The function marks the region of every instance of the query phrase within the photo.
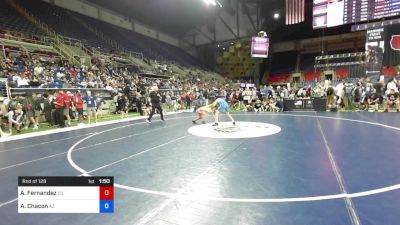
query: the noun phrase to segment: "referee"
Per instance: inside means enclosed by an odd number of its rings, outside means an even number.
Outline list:
[[[159,112],[161,117],[161,121],[163,121],[164,123],[163,112],[161,105],[161,96],[159,92],[158,94],[158,90],[157,86],[153,86],[150,90],[150,94],[149,96],[151,101],[152,107],[152,109],[148,119],[146,119],[146,122],[151,123],[152,116],[154,115],[156,108]]]

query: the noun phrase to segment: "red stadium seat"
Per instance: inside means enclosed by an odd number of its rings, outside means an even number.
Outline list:
[[[269,80],[270,83],[272,84],[285,83],[289,82],[290,78],[290,74],[271,74]]]
[[[347,68],[342,68],[340,69],[336,69],[337,78],[339,79],[343,79],[349,76],[349,69]]]
[[[309,72],[305,72],[304,75],[306,81],[310,81],[319,80],[321,79],[321,72],[319,71],[307,71]]]
[[[383,70],[384,75],[390,77],[395,77],[397,75],[397,71],[395,67],[391,66],[389,67],[385,67]]]

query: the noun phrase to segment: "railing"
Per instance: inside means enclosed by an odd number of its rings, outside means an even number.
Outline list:
[[[108,37],[103,33],[99,30],[89,25],[84,21],[72,14],[68,12],[67,12],[71,18],[72,18],[75,20],[87,29],[93,33],[98,37],[107,43],[114,49],[119,51],[124,54],[128,56],[133,57],[140,59],[143,59],[144,57],[143,53],[133,52],[127,50],[121,46],[114,40]]]
[[[46,36],[40,35],[34,35],[29,33],[25,33],[8,29],[4,29],[0,30],[0,38],[2,38],[10,40],[21,41],[36,44],[41,45],[45,45],[49,46],[52,45],[52,39]]]
[[[7,78],[0,78],[0,82],[4,83],[5,85],[5,90],[0,90],[1,91],[4,93],[3,91],[5,91],[6,96],[3,96],[3,98],[9,98],[11,96],[8,84],[8,82]]]
[[[15,0],[8,0],[9,5],[13,7],[19,13],[26,18],[36,26],[42,30],[50,37],[53,39],[53,45],[54,49],[58,50],[62,54],[72,63],[80,66],[81,62],[74,58],[74,55],[72,51],[66,47],[64,42],[64,38],[60,36],[53,30],[43,23],[31,13],[29,11],[17,4]]]
[[[106,99],[111,99],[111,97],[117,93],[103,88],[8,88],[9,92],[8,98],[12,99],[12,95],[17,96],[23,96],[27,94],[31,94],[33,93],[38,94],[42,94],[52,92],[56,92],[61,90],[64,91],[69,91],[72,93],[74,93],[79,90],[83,94],[85,94],[85,92],[89,91],[93,94],[100,93],[102,93],[102,97]],[[182,93],[184,91],[181,89],[160,89],[157,91],[164,92]]]

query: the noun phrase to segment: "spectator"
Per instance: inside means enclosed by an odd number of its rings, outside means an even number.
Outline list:
[[[80,126],[84,125],[83,122],[83,107],[84,103],[81,95],[81,91],[79,89],[73,97],[73,99],[72,103],[75,108],[75,109],[77,113],[78,122],[78,126]]]
[[[17,131],[17,133],[20,133],[23,126],[23,118],[24,114],[22,109],[22,105],[20,104],[18,104],[15,109],[11,109],[8,113],[9,131],[10,134],[12,134],[12,129],[14,126]]]
[[[93,116],[95,120],[96,124],[97,123],[96,106],[96,96],[92,96],[91,91],[87,91],[87,94],[83,99],[86,105],[86,109],[88,118],[88,122],[90,125],[91,121],[91,117]]]
[[[363,93],[362,87],[360,82],[359,81],[356,85],[356,88],[355,86],[353,94],[354,96],[354,105],[356,109],[356,111],[359,111],[361,109],[361,105],[362,91]]]
[[[191,101],[192,101],[191,97],[191,93],[189,92],[187,92],[184,97],[185,102],[186,104],[186,108],[184,109],[189,110],[191,109]]]
[[[383,92],[384,86],[384,81],[379,79],[378,79],[376,83],[372,85],[374,86],[373,87],[377,96],[378,96],[379,100],[378,104],[382,104],[384,91]]]
[[[34,75],[39,77],[40,76],[42,75],[44,70],[43,67],[40,66],[40,64],[37,64],[34,69]]]
[[[128,104],[127,97],[121,92],[118,93],[117,101],[118,107],[121,114],[121,119],[126,118],[128,118]]]
[[[338,83],[335,88],[336,95],[337,99],[336,98],[338,106],[342,105],[343,103],[344,89],[344,85],[345,83],[346,82],[342,81]]]
[[[378,95],[375,90],[374,90],[371,96],[367,99],[367,103],[368,105],[367,109],[368,111],[371,106],[372,106],[375,112],[377,112],[379,107],[379,103],[380,99]]]
[[[38,129],[38,125],[36,122],[35,116],[35,112],[34,112],[36,107],[34,103],[33,96],[32,94],[28,94],[28,96],[24,99],[23,104],[23,108],[25,112],[27,118],[29,122],[28,123],[26,127],[28,128],[31,125],[29,124],[33,124],[33,129],[36,130]]]
[[[96,96],[96,104],[97,118],[102,118],[103,116],[103,108],[105,103],[106,103],[104,99],[100,94],[101,93],[97,93]]]
[[[8,99],[4,99],[6,100],[2,103],[4,103],[0,110],[0,138],[9,136],[11,134],[3,132],[3,125],[2,121],[3,115],[4,117],[7,113],[6,108],[8,107],[9,101]]]
[[[43,106],[44,99],[43,98],[40,94],[34,94],[32,95],[34,110],[34,116],[36,125],[39,126],[39,119],[43,110],[42,106]]]
[[[331,110],[336,108],[336,103],[335,94],[334,87],[333,89],[331,81],[329,81],[326,89],[327,101],[327,108]]]
[[[54,104],[53,100],[54,100],[53,96],[50,94],[44,94],[43,97],[43,108],[46,120],[49,125],[50,126],[54,126],[54,119],[52,111],[54,110]]]
[[[388,96],[387,94],[387,99],[385,103],[384,112],[388,112],[389,108],[394,108],[398,111],[396,112],[400,112],[400,107],[399,98],[398,94],[395,91],[395,89],[390,89],[389,92]]]
[[[344,85],[344,92],[343,99],[343,103],[346,109],[348,110],[352,108],[353,96],[354,85],[349,81],[347,80]]]
[[[390,91],[393,90],[395,94],[396,92],[398,95],[399,91],[397,86],[397,82],[395,78],[391,78],[391,80],[390,78],[387,84],[387,93],[388,95]]]
[[[55,120],[58,125],[62,128],[66,127],[65,126],[64,112],[65,106],[65,100],[64,93],[61,89],[59,92],[55,93],[55,98],[56,98],[54,102],[55,112]]]
[[[254,105],[254,111],[257,112],[262,112],[263,110],[262,104],[261,100],[258,99]]]
[[[63,95],[64,97],[64,105],[65,103],[64,111],[64,115],[67,119],[67,125],[70,126],[71,126],[71,115],[70,117],[71,111],[71,93],[70,91],[66,91],[66,93],[65,91]]]

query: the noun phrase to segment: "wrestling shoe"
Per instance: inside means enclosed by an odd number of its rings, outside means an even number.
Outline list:
[[[233,123],[234,126],[236,124],[234,120]]]
[[[192,120],[193,125],[194,124],[197,124],[196,121]]]
[[[218,123],[215,123],[211,126],[218,126]]]
[[[152,122],[148,119],[144,120],[148,123],[150,123]]]

